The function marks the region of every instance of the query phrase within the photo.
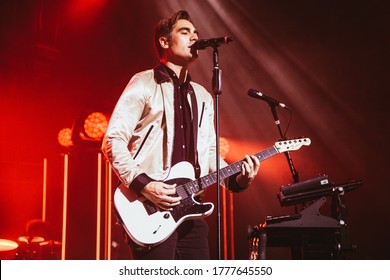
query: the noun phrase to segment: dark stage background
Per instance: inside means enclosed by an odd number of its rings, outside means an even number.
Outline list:
[[[306,136],[312,140],[312,145],[290,154],[302,181],[326,173],[335,184],[353,180],[363,180],[363,187],[345,194],[352,242],[357,245],[356,252],[347,257],[353,259],[390,259],[389,225],[389,121],[388,117],[389,71],[389,4],[386,0],[362,1],[253,1],[245,0],[163,1],[87,0],[73,1],[44,0],[4,1],[0,5],[0,148],[0,238],[14,240],[25,234],[25,223],[41,216],[43,159],[47,157],[48,169],[47,220],[50,226],[50,239],[61,241],[63,155],[66,151],[57,143],[57,134],[63,127],[72,127],[74,120],[84,112],[97,111],[109,114],[133,73],[155,66],[157,61],[153,48],[153,26],[161,18],[181,9],[189,10],[202,38],[231,35],[235,42],[220,48],[220,63],[223,93],[220,98],[220,132],[229,142],[231,148],[225,160],[232,162],[240,159],[247,153],[254,153],[273,145],[280,137],[267,104],[246,95],[249,88],[254,88],[288,105],[294,114],[287,135],[291,138]],[[234,195],[234,259],[246,259],[248,254],[247,226],[264,222],[265,217],[294,213],[294,206],[281,207],[276,195],[280,187],[293,181],[285,157],[279,155],[262,163],[261,170],[254,183],[246,192]],[[69,238],[67,250],[69,259],[94,259],[95,255],[96,160],[90,152],[81,149],[72,151],[70,163],[69,218]],[[191,69],[191,76],[211,91],[212,51],[206,49]],[[113,225],[113,239],[116,243],[112,258],[128,258],[118,227]],[[216,258],[216,220],[213,214],[209,220],[212,257]],[[270,249],[270,258],[290,258],[286,251]],[[283,130],[288,122],[288,111],[278,108]],[[215,189],[207,193],[207,199],[215,202]]]

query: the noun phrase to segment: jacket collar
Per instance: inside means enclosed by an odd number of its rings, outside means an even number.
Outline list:
[[[159,64],[153,68],[154,73],[154,77],[157,83],[160,84],[164,82],[167,82],[172,80],[172,79],[166,68],[167,67],[162,64],[161,63]],[[191,79],[191,77],[188,73],[187,75],[187,81],[188,83]]]
[[[170,75],[169,74],[165,68],[163,64],[159,64],[153,69],[154,73],[154,77],[157,83],[160,84],[164,82],[170,81],[171,79]]]

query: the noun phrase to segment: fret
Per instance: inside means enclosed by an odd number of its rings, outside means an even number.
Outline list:
[[[192,181],[194,182],[189,182],[183,186],[186,186],[186,191],[187,189],[188,194],[190,194],[190,195],[195,193],[199,191],[200,189],[198,185],[197,181]]]
[[[218,173],[214,172],[210,174],[211,179],[212,183],[213,184],[217,182],[217,174]]]
[[[212,179],[210,175],[207,175],[207,176],[200,178],[201,182],[201,189],[203,189],[213,184],[213,181],[210,180]]]
[[[274,147],[271,147],[259,153],[255,154],[256,157],[261,161],[265,160],[266,159],[275,155],[275,154],[279,153],[277,149],[273,146]]]
[[[242,163],[244,162],[241,161],[239,162],[237,162],[234,166],[236,170],[235,169],[235,173],[237,173],[241,171]]]
[[[229,177],[233,174],[229,174],[229,173],[226,167],[220,170],[220,180],[224,180],[224,179]]]
[[[223,179],[228,177],[228,174],[226,169],[224,168],[222,169],[220,169],[220,179]]]
[[[259,152],[259,156],[260,156],[262,157],[258,159],[262,160],[266,159],[270,157],[270,154],[268,150],[266,150],[262,151],[260,154]]]
[[[235,174],[237,172],[234,172],[231,166],[228,166],[222,169],[226,172],[227,175],[225,176],[228,177]]]
[[[193,181],[191,185],[190,183],[190,187],[191,193],[195,193],[199,191],[200,190],[198,185],[196,180],[195,182],[194,180],[194,183]]]

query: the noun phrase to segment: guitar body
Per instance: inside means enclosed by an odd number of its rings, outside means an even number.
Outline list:
[[[176,206],[170,211],[162,211],[149,201],[133,192],[132,190],[122,185],[117,188],[114,194],[114,204],[122,224],[128,235],[135,243],[141,246],[152,246],[160,244],[168,238],[183,221],[190,219],[202,218],[211,214],[214,208],[213,203],[198,203],[194,198],[201,191],[208,187],[217,183],[217,173],[214,172],[195,180],[194,170],[192,165],[187,162],[180,162],[171,168],[169,176],[164,182],[168,184],[177,184],[176,189],[177,195],[181,197],[180,204]],[[274,146],[268,148],[254,155],[261,161],[283,152],[293,151],[298,149],[304,145],[308,146],[312,142],[307,138],[301,138],[276,142]],[[222,180],[240,172],[244,160],[241,160],[219,170],[219,179]]]
[[[190,219],[202,218],[211,214],[215,205],[211,203],[206,203],[202,204],[195,201],[193,194],[181,200],[179,205],[175,207],[172,211],[161,211],[143,197],[136,194],[127,187],[120,185],[116,190],[114,196],[114,204],[123,224],[123,226],[130,238],[139,245],[144,246],[153,246],[159,244],[167,239],[183,221]],[[195,180],[193,166],[187,162],[180,162],[171,168],[170,173],[164,183],[180,185]]]

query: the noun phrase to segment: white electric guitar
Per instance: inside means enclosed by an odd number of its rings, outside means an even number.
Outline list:
[[[179,205],[175,206],[172,211],[163,211],[159,209],[153,204],[142,196],[137,195],[130,189],[121,184],[116,190],[114,196],[114,204],[124,228],[131,239],[137,244],[143,246],[154,246],[166,240],[183,221],[190,219],[202,218],[211,214],[215,205],[211,203],[199,203],[193,199],[200,191],[217,182],[216,171],[198,179],[195,179],[193,166],[187,162],[180,162],[172,167],[168,177],[164,182],[170,184],[176,183],[177,195],[182,198]],[[276,142],[275,145],[254,155],[261,161],[269,158],[277,154],[284,152],[297,150],[304,145],[308,146],[312,142],[307,138],[294,139]],[[220,169],[220,181],[240,172],[241,172],[242,160]]]

